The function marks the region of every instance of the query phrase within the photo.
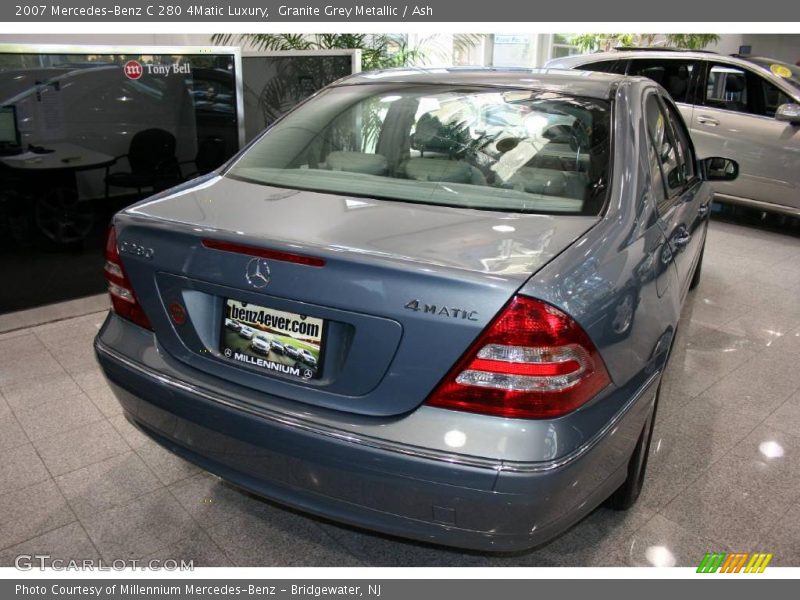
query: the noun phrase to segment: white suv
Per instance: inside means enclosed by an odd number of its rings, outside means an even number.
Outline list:
[[[545,67],[575,69],[644,76],[656,81],[670,93],[689,127],[699,157],[726,156],[737,161],[740,169],[738,178],[733,182],[715,183],[716,199],[800,217],[800,67],[767,58],[719,55],[715,53],[657,49],[621,49],[609,52],[560,58],[549,61]]]

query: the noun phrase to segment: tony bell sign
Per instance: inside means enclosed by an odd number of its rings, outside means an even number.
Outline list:
[[[180,63],[176,62],[171,64],[143,63],[137,60],[129,60],[123,66],[123,72],[128,79],[137,80],[144,74],[166,77],[171,74],[191,74],[191,65],[188,63]]]

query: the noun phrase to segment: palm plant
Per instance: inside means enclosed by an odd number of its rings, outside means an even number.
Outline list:
[[[270,51],[353,49],[361,50],[361,67],[363,71],[403,66],[423,62],[429,53],[420,47],[409,48],[405,36],[390,34],[316,34],[312,35],[296,34],[214,34],[211,41],[216,44],[228,45],[234,42],[255,50]],[[456,45],[476,45],[479,41],[481,36],[461,36],[455,41]],[[420,46],[436,49],[438,35],[425,39]]]
[[[213,34],[212,39],[213,44],[228,45],[234,42],[255,50],[270,51],[352,49],[361,49],[362,71],[412,65],[423,63],[433,55],[444,52],[446,38],[435,34],[422,39],[416,47],[409,47],[406,36],[395,34],[335,34],[331,33],[310,35],[302,34]],[[462,34],[452,38],[453,48],[458,51],[466,51],[480,43],[483,36],[478,34]]]
[[[587,33],[570,36],[571,43],[579,48],[581,52],[606,51],[618,46],[650,46],[657,45],[695,50],[703,49],[710,44],[718,42],[720,38],[718,34],[664,34],[662,42],[657,42],[658,34],[636,33]]]
[[[253,34],[214,34],[211,42],[221,45],[239,44],[257,51],[297,51],[345,49],[359,49],[361,53],[361,70],[366,71],[424,63],[431,55],[442,54],[446,51],[445,37],[434,35],[422,39],[416,47],[409,47],[406,36],[390,34],[266,34],[257,33]],[[261,90],[249,89],[245,84],[245,93],[254,95],[266,126],[312,92],[351,72],[348,67],[333,57],[296,57],[276,57],[273,63],[277,72]],[[461,35],[451,38],[454,49],[465,51],[481,42],[481,35]],[[363,120],[369,138],[370,131],[376,127],[374,115],[367,114]]]

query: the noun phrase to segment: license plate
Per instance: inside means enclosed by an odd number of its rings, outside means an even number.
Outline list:
[[[325,323],[322,319],[229,299],[225,299],[220,351],[226,359],[262,370],[266,372],[306,380],[318,378],[321,371],[322,346]]]

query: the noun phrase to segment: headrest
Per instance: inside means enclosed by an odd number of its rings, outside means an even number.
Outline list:
[[[405,162],[406,176],[410,179],[421,181],[428,181],[458,183],[471,183],[473,176],[472,169],[468,163],[462,161],[432,158],[412,158]]]
[[[734,75],[729,73],[726,78],[725,87],[726,92],[742,92],[745,88],[745,81],[743,76]]]
[[[334,151],[329,153],[326,159],[326,163],[331,170],[342,171],[374,175],[382,175],[386,173],[388,166],[388,161],[383,155],[377,154],[370,154],[358,152],[342,151]]]

